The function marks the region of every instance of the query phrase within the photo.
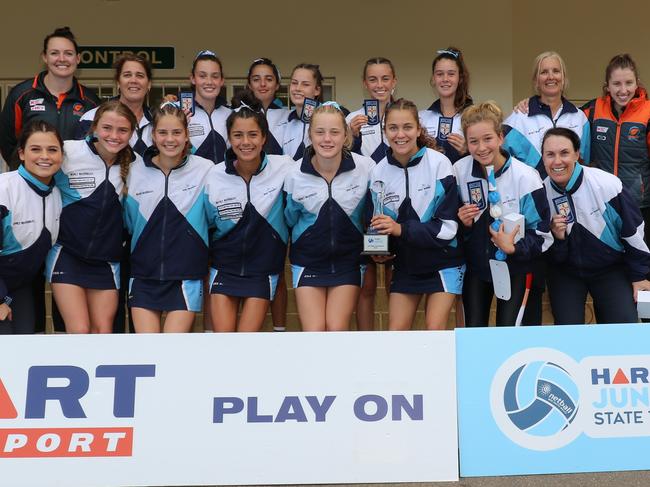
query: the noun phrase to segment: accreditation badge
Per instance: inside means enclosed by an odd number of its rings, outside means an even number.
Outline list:
[[[469,203],[472,204],[476,204],[480,211],[486,208],[487,204],[485,196],[483,189],[482,181],[477,180],[475,181],[471,181],[467,183],[470,200]]]
[[[557,214],[566,217],[566,223],[574,223],[574,217],[569,201],[568,196],[563,195],[553,199],[553,201]]]
[[[367,116],[368,120],[367,125],[376,125],[380,123],[379,114],[379,101],[372,99],[366,99],[363,104],[364,108],[365,115]]]
[[[447,140],[448,135],[452,132],[453,124],[453,118],[449,117],[440,117],[438,125],[438,139],[443,140]]]
[[[318,101],[314,99],[309,98],[305,98],[304,101],[301,117],[302,123],[309,124],[312,116],[315,109],[318,105]]]

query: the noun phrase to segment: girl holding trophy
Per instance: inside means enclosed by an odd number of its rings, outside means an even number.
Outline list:
[[[458,227],[456,216],[458,205],[457,185],[449,159],[436,150],[435,142],[420,125],[417,108],[413,102],[399,98],[387,108],[385,116],[386,137],[390,145],[386,155],[371,172],[370,186],[373,202],[383,208],[383,215],[377,210],[371,221],[372,228],[382,234],[391,236],[392,250],[395,254],[389,300],[389,330],[410,330],[420,300],[426,295],[425,321],[428,329],[445,329],[456,295],[461,295],[464,270],[463,257],[456,238]],[[374,256],[374,261],[383,262],[391,257]]]

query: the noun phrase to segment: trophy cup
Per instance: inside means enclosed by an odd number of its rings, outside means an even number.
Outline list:
[[[364,235],[364,245],[362,255],[390,255],[388,248],[389,236],[380,234],[371,225]],[[385,183],[382,181],[376,181],[372,184],[372,188],[377,197],[373,202],[374,206],[373,212],[373,216],[379,215],[383,215],[383,210],[385,194]]]

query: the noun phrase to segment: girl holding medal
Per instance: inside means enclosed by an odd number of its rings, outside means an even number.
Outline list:
[[[373,168],[370,178],[370,185],[373,202],[379,197],[374,189],[379,181],[383,189],[384,213],[373,217],[370,224],[378,233],[392,236],[392,250],[395,254],[389,300],[389,330],[407,330],[411,328],[421,297],[426,296],[425,321],[428,329],[444,330],[457,295],[461,295],[464,269],[463,256],[456,237],[457,231],[458,191],[450,160],[435,149],[435,142],[420,125],[417,108],[413,102],[401,99],[390,104],[385,113],[385,133],[390,146],[386,157]],[[373,257],[380,262],[386,261],[387,257]]]
[[[187,332],[191,329],[196,313],[201,310],[203,277],[206,273],[208,258],[208,226],[203,204],[204,178],[214,164],[207,159],[191,154],[187,121],[184,112],[172,102],[166,102],[153,114],[153,146],[146,151],[143,160],[136,161],[130,171],[128,181],[129,192],[125,201],[125,225],[131,235],[131,278],[129,288],[129,303],[136,332]],[[161,314],[167,312],[165,322],[161,327]]]
[[[438,94],[439,98],[427,109],[419,111],[419,116],[423,126],[431,137],[435,138],[438,146],[443,149],[443,153],[454,163],[468,153],[461,127],[461,115],[464,109],[472,104],[472,99],[469,94],[470,75],[464,61],[462,52],[453,46],[437,51],[437,56],[433,59],[431,84]]]
[[[131,163],[139,158],[129,146],[129,141],[138,122],[130,109],[116,99],[103,103],[96,112],[91,129],[93,133],[84,140],[71,140],[64,143],[65,156],[61,170],[55,176],[56,183],[62,194],[63,203],[58,240],[47,256],[45,272],[68,333],[111,333],[118,304],[118,292],[120,285],[120,262],[123,252],[123,217],[122,200],[125,182]]]
[[[314,110],[309,129],[311,144],[306,150],[302,160],[289,171],[285,180],[286,203],[285,216],[288,226],[292,229],[290,255],[297,306],[303,331],[340,331],[349,329],[351,316],[357,301],[364,271],[360,255],[363,247],[362,222],[367,193],[369,173],[375,163],[369,158],[350,152],[351,134],[343,113],[336,102],[327,102]]]
[[[545,191],[541,179],[535,170],[503,151],[502,146],[504,140],[502,112],[494,102],[488,102],[466,108],[462,116],[462,126],[470,155],[461,159],[453,166],[463,204],[457,212],[462,225],[467,268],[463,288],[463,301],[465,309],[466,327],[488,326],[490,306],[496,290],[494,284],[504,278],[509,281],[510,296],[509,300],[497,299],[496,325],[514,325],[524,297],[527,275],[531,269],[533,260],[548,248],[552,242],[549,225],[550,213]],[[512,231],[506,233],[503,217],[510,214],[518,214],[524,217],[524,228],[515,227]],[[506,276],[493,274],[490,260],[505,263],[507,271]],[[495,266],[502,272],[504,266]]]
[[[210,226],[215,229],[209,246],[212,257],[209,282],[213,328],[215,332],[259,331],[277,287],[279,276],[284,270],[288,232],[284,217],[283,183],[286,173],[294,164],[289,156],[265,155],[263,148],[268,132],[267,122],[258,100],[251,97],[243,100],[226,121],[231,149],[227,150],[225,163],[213,167],[207,175],[204,200]],[[241,304],[241,316],[236,318]]]
[[[309,114],[318,104],[322,102],[323,78],[318,65],[302,63],[294,67],[291,76],[289,91],[293,108],[289,114],[282,144],[283,154],[289,155],[295,160],[301,160],[305,147],[311,144],[308,136]]]
[[[53,125],[41,120],[34,120],[25,127],[18,140],[18,157],[22,163],[16,171],[0,174],[0,334],[32,334],[35,330],[35,309],[31,283],[42,265],[49,250],[58,237],[59,217],[62,209],[60,192],[54,185],[53,175],[61,168],[63,157],[63,142]]]
[[[253,61],[249,68],[247,79],[248,80],[247,87],[262,104],[268,122],[269,132],[264,149],[266,154],[282,154],[282,143],[284,139],[284,132],[288,119],[289,111],[275,95],[280,88],[281,84],[281,79],[279,71],[276,65],[269,58],[260,58]]]
[[[592,296],[597,323],[637,323],[638,317],[635,304],[638,290],[650,290],[650,283],[646,278],[650,270],[650,252],[643,239],[643,218],[631,193],[617,177],[599,169],[581,165],[578,161],[580,154],[580,138],[572,131],[565,128],[554,128],[545,133],[542,144],[544,164],[549,177],[545,182],[548,200],[552,214],[551,230],[555,240],[548,254],[549,268],[548,282],[550,302],[556,324],[584,324],[584,312],[587,293]],[[595,204],[600,211],[592,211]]]
[[[351,150],[356,153],[371,157],[375,162],[381,161],[386,155],[387,147],[383,131],[383,119],[386,107],[391,101],[397,82],[393,63],[385,57],[370,58],[365,62],[362,79],[364,87],[370,97],[364,104],[362,108],[347,115],[346,120],[349,125],[354,137],[354,142]],[[377,285],[377,270],[375,262],[369,262],[356,312],[357,328],[361,330],[370,330],[374,328],[375,297]],[[386,267],[386,282],[390,282],[390,269]]]

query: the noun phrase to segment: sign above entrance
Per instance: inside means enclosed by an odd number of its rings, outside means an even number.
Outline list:
[[[151,63],[153,69],[174,69],[175,65],[175,47],[139,46],[80,46],[79,50],[81,60],[78,68],[87,69],[112,69],[114,61],[125,53],[133,53],[147,58]]]

